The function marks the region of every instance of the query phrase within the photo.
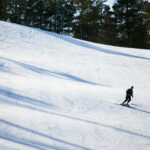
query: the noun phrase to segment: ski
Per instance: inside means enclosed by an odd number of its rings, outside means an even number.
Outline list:
[[[122,106],[130,108],[135,108],[135,107],[128,105],[119,104]]]

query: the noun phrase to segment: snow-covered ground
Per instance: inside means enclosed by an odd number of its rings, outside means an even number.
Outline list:
[[[150,58],[150,51],[146,50],[123,48],[97,44],[76,39],[47,32],[37,29],[0,21],[0,150],[92,150],[150,150]],[[134,85],[134,97],[130,105],[136,108],[128,108],[119,105],[125,98],[126,89]]]

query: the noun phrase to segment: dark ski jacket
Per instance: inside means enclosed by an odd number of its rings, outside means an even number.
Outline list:
[[[131,88],[127,90],[126,93],[127,96],[133,96],[133,89]]]

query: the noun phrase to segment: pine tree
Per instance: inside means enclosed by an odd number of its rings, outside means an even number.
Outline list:
[[[25,0],[23,10],[24,10],[23,13],[24,18],[23,16],[24,22],[23,20],[24,23],[22,24],[29,26],[34,26],[34,15],[35,17],[34,10],[34,1],[32,0]]]
[[[100,41],[99,36],[99,31],[101,24],[102,17],[103,11],[103,7],[104,1],[102,0],[103,1],[94,0],[96,1],[90,0],[75,0],[74,3],[77,11],[76,14],[74,21],[74,36],[78,38],[79,38],[96,42]]]
[[[6,11],[7,5],[7,0],[0,0],[0,20],[7,20],[7,15]]]
[[[113,16],[113,12],[111,11],[109,6],[106,5],[104,8],[102,20],[100,31],[100,42],[106,44],[111,45],[115,45],[117,40],[116,37],[117,39],[116,24],[116,20]]]
[[[149,48],[150,50],[150,2],[147,0],[147,2],[146,0],[144,4],[145,8],[144,6],[145,17],[146,23],[145,22],[147,34],[146,35],[146,48]]]
[[[134,34],[132,35],[134,39],[134,41],[132,45],[134,46],[132,47],[141,48],[146,48],[146,38],[147,34],[146,23],[147,25],[146,21],[147,22],[145,10],[145,6],[146,6],[144,1],[142,0],[138,0],[137,3],[137,9],[135,21],[135,25],[136,25],[135,27]]]
[[[131,0],[133,1],[127,0],[117,0],[117,2],[115,3],[113,7],[115,18],[117,19],[117,23],[118,37],[119,41],[118,45],[130,47],[132,47],[132,43],[134,42],[134,38],[132,37],[135,27],[135,22],[137,10],[136,0]]]
[[[56,2],[55,0],[55,5],[54,20],[55,32],[58,33],[64,33],[71,32],[72,29],[71,29],[73,18],[73,17],[75,10],[73,5],[73,1],[67,0],[66,1],[62,0],[57,0]]]
[[[117,0],[113,7],[114,13],[114,15],[117,21],[116,27],[118,34],[117,39],[118,37],[118,41],[117,45],[130,47],[139,48],[145,48],[149,47],[147,46],[149,42],[149,34],[148,27],[149,21],[148,16],[150,13],[148,10],[149,4],[148,0],[147,2],[143,0],[131,0],[133,1],[127,0]]]
[[[87,35],[89,23],[88,18],[87,18],[91,9],[90,10],[91,5],[92,5],[90,0],[75,0],[74,2],[77,12],[75,13],[77,13],[75,17],[74,28],[74,36],[78,38],[84,39],[88,39],[88,33]]]

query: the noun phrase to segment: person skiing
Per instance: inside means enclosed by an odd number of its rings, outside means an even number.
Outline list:
[[[129,106],[129,102],[131,101],[131,96],[133,97],[133,89],[134,87],[132,85],[130,89],[127,89],[127,91],[126,91],[126,98],[123,103],[121,104],[125,106]],[[127,103],[126,102],[127,102]],[[126,103],[126,104],[125,103]]]

